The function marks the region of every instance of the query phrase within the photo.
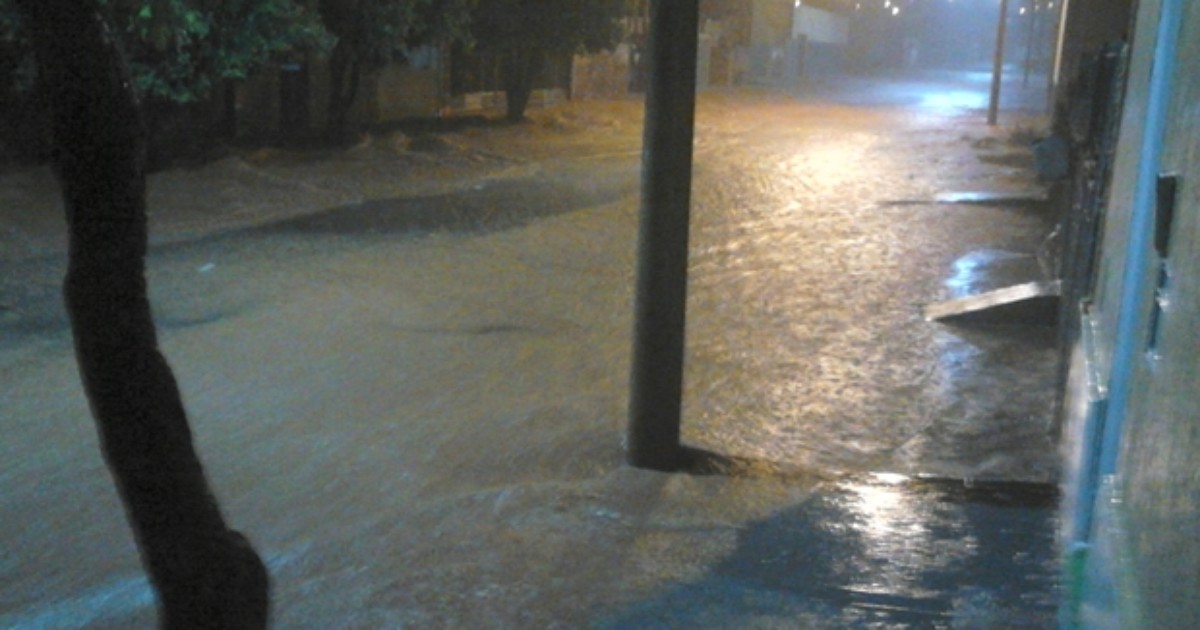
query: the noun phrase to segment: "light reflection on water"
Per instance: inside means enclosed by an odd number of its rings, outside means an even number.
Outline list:
[[[777,170],[785,177],[792,178],[806,190],[813,190],[818,187],[824,187],[859,175],[863,167],[862,159],[863,141],[869,139],[865,135],[859,138],[847,137],[844,133],[819,139],[807,146],[805,151],[795,153],[782,160]],[[798,206],[794,203],[784,208],[785,212]]]
[[[675,590],[662,599],[646,602],[621,623],[603,627],[641,627],[646,619],[680,619],[679,627],[715,627],[700,611],[728,610],[723,601],[752,602],[761,618],[789,620],[780,627],[863,628],[939,628],[1052,627],[1057,598],[1054,589],[1056,569],[1052,522],[1057,494],[1055,486],[1012,484],[974,485],[893,474],[862,475],[831,485],[811,500],[740,529],[736,548],[706,578]],[[804,623],[815,616],[826,621],[819,624]],[[734,621],[720,627],[746,627]]]
[[[952,615],[953,601],[967,589],[980,587],[1010,572],[1024,580],[1045,579],[1038,572],[1052,573],[1053,553],[1047,553],[1040,566],[1018,552],[1012,543],[1034,533],[996,518],[997,510],[1017,510],[1032,522],[1053,516],[1054,486],[1007,484],[973,486],[959,482],[919,479],[897,474],[877,474],[837,484],[838,492],[828,502],[831,534],[843,539],[856,551],[840,579],[853,599],[863,596],[925,614]],[[997,605],[1012,605],[1015,592],[987,587]],[[1053,603],[1049,597],[1040,604]]]
[[[989,289],[989,283],[995,283],[994,268],[1004,263],[1033,259],[1033,255],[995,249],[981,249],[969,253],[956,260],[953,264],[953,273],[944,284],[952,291],[952,297],[957,298],[977,294]]]
[[[985,107],[987,103],[987,96],[982,91],[974,90],[947,90],[923,93],[922,106],[926,108],[939,110],[972,109]]]
[[[842,468],[870,457],[908,428],[911,410],[897,409],[888,395],[900,389],[911,395],[931,370],[910,368],[914,358],[925,363],[932,357],[894,324],[918,324],[904,303],[902,286],[912,279],[896,273],[916,241],[907,235],[921,228],[874,212],[869,203],[906,171],[905,160],[871,152],[880,139],[872,133],[821,130],[790,144],[781,140],[769,150],[757,144],[744,156],[726,155],[717,163],[700,161],[697,177],[689,315],[689,376],[685,430],[696,443],[739,455],[820,468]]]
[[[857,537],[859,542],[861,573],[857,576],[850,576],[851,587],[855,592],[883,594],[905,594],[912,597],[925,597],[931,594],[920,583],[921,572],[949,561],[948,555],[933,556],[924,552],[933,546],[924,506],[915,501],[904,485],[909,479],[901,474],[874,475],[871,483],[844,483],[839,486],[845,493],[839,507],[847,513],[848,535]]]

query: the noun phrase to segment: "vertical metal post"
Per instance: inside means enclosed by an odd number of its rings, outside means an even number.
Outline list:
[[[680,441],[690,205],[697,52],[699,21],[698,0],[652,0],[648,51],[650,75],[646,99],[633,360],[627,439],[627,460],[634,466],[659,470],[676,470],[683,465],[683,451]]]
[[[1023,65],[1023,71],[1022,88],[1028,88],[1030,78],[1034,47],[1038,32],[1040,29],[1040,12],[1034,4],[1035,9],[1029,13],[1029,22],[1026,26],[1026,47]]]
[[[1048,89],[1048,110],[1053,114],[1058,98],[1058,91],[1061,81],[1062,66],[1064,54],[1064,49],[1070,0],[1060,0],[1058,20],[1056,27],[1056,33],[1053,62]]]
[[[1008,9],[1008,0],[1001,0],[999,22],[997,30],[997,37],[993,63],[993,72],[987,119],[987,125],[997,125],[999,104],[1001,89],[1001,83],[1003,74],[1004,46],[1006,36]]]

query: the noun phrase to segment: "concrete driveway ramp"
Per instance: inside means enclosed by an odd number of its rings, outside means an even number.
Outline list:
[[[1051,326],[1056,325],[1061,291],[1060,280],[1023,283],[983,293],[931,304],[925,307],[925,320],[930,321],[942,321],[958,323],[1015,324],[1038,324]]]

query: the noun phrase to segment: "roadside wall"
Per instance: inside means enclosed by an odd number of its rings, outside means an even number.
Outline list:
[[[239,84],[236,102],[239,136],[297,139],[323,129],[327,110],[329,85],[328,66],[325,60],[314,56],[309,62],[268,68]],[[436,116],[444,105],[442,101],[444,76],[437,56],[433,55],[424,63],[393,64],[377,72],[365,74],[349,116],[350,126],[361,126],[410,118]],[[289,88],[288,82],[294,82],[297,86]]]
[[[826,79],[841,73],[844,67],[850,31],[849,20],[837,14],[805,5],[794,8],[792,23],[792,37],[797,57],[797,73],[802,81]]]
[[[593,100],[622,97],[629,93],[631,82],[631,44],[621,44],[613,52],[604,52],[588,55],[576,55],[573,60],[570,92],[572,100]]]
[[[790,75],[787,60],[789,43],[791,38],[791,22],[794,3],[790,0],[753,0],[748,57],[747,77],[752,83],[791,84],[795,75]]]
[[[367,94],[369,119],[373,122],[388,122],[417,117],[436,117],[443,107],[442,73],[436,65],[421,67],[394,64],[386,67],[378,73],[368,87]]]

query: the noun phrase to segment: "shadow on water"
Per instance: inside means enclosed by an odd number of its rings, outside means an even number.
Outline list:
[[[215,232],[186,242],[157,243],[149,247],[149,256],[183,255],[244,246],[247,239],[277,236],[420,236],[434,233],[483,234],[521,227],[537,220],[607,204],[636,195],[638,180],[619,165],[599,165],[584,178],[567,173],[558,177],[541,176],[485,181],[469,189],[431,196],[378,199],[330,208],[319,212],[254,227]],[[65,256],[58,255],[20,261],[5,271],[14,279],[23,278],[21,282],[0,282],[0,349],[21,344],[30,337],[65,332],[68,324],[58,281],[65,269]],[[161,328],[183,328],[215,322],[233,313],[202,308],[200,313],[159,313],[155,320]]]
[[[30,339],[64,334],[69,331],[70,321],[61,297],[50,299],[24,299],[21,311],[0,306],[0,350],[18,347]],[[193,313],[161,313],[155,316],[155,323],[158,330],[179,329],[207,325],[237,314],[241,308],[233,309],[209,309]]]
[[[752,479],[773,479],[783,481],[811,481],[831,478],[819,471],[772,460],[717,452],[693,446],[681,445],[674,455],[661,458],[656,464],[649,464],[645,467],[662,472],[680,473],[696,476],[719,476]]]
[[[345,205],[249,230],[247,234],[272,235],[278,234],[385,235],[419,235],[437,232],[488,233],[519,227],[539,219],[611,203],[636,192],[635,179],[600,186],[592,182],[573,182],[542,178],[487,181],[469,190],[429,196],[377,199]]]
[[[1008,482],[984,483],[878,474],[832,483],[807,502],[741,529],[736,549],[702,579],[670,589],[598,625],[605,628],[780,627],[824,628],[897,627],[1053,628],[1057,599],[1056,507],[1060,496],[1055,485]]]

